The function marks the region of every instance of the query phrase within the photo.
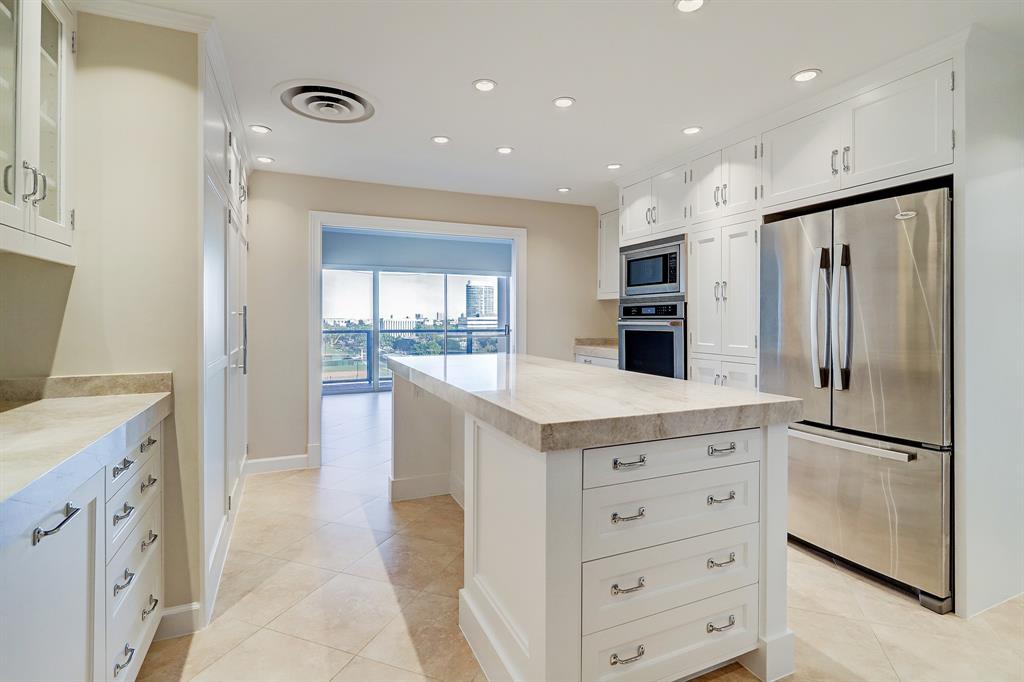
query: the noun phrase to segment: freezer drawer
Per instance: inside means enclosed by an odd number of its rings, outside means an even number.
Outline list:
[[[789,530],[790,534],[853,562],[938,597],[950,595],[949,574],[949,493],[951,453],[895,446],[891,450],[875,447],[866,439],[841,440],[817,431],[791,429],[789,441]]]

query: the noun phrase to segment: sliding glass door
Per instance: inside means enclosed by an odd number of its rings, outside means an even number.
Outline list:
[[[371,390],[375,382],[372,371],[373,325],[375,302],[375,272],[367,271],[323,269],[322,276],[322,379],[325,390],[348,388]]]

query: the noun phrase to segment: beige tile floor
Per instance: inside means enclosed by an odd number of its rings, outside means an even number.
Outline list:
[[[323,467],[319,470],[264,474],[248,478],[211,626],[194,635],[154,643],[139,675],[142,681],[320,680],[337,682],[470,681],[485,679],[458,627],[457,592],[462,582],[462,512],[449,496],[392,504],[386,498],[390,443],[390,394],[364,394],[324,398]],[[828,560],[791,545],[789,568],[789,619],[796,636],[797,681],[1024,681],[1024,599],[1019,598],[969,621],[927,612],[913,599],[839,567]],[[736,663],[700,678],[723,682],[755,679]]]

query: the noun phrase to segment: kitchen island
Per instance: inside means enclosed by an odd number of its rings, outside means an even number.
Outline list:
[[[447,447],[464,458],[465,582],[460,594],[460,625],[489,680],[675,680],[737,660],[763,680],[774,680],[793,672],[793,636],[786,622],[787,423],[801,419],[801,400],[525,355],[389,357],[388,366],[394,374],[392,498],[439,493]]]

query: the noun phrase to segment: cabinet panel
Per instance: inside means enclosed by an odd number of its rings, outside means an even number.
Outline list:
[[[722,177],[723,215],[732,215],[746,211],[752,210],[756,207],[755,188],[759,178],[759,163],[756,138],[749,138],[722,150]]]
[[[952,61],[948,61],[931,68],[859,96],[849,102],[849,135],[842,149],[842,186],[854,186],[946,164],[953,163],[952,129],[953,123]]]
[[[222,183],[227,187],[227,170],[228,166],[227,147],[227,123],[218,88],[211,68],[207,65],[204,82],[203,113],[203,140],[204,154],[208,164]]]
[[[722,229],[722,272],[721,277],[722,339],[722,353],[751,357],[756,356],[756,336],[758,332],[757,269],[758,265],[756,235],[757,221],[751,221]]]
[[[22,4],[16,0],[7,0],[0,9],[0,85],[0,164],[2,168],[2,181],[0,185],[0,223],[19,229],[24,229],[24,206],[19,193],[23,191],[23,175],[19,153],[21,128],[19,124],[20,86],[18,75],[19,67],[19,54],[22,48],[19,25],[22,20]]]
[[[687,265],[688,273],[688,320],[691,336],[690,352],[716,353],[722,351],[722,308],[720,300],[720,292],[722,273],[721,230],[717,228],[691,234],[689,261]]]
[[[691,165],[693,182],[692,187],[693,196],[692,201],[694,221],[702,221],[720,216],[722,212],[721,203],[721,194],[722,174],[721,167],[722,151],[717,151],[694,161]]]
[[[681,228],[685,223],[688,204],[689,185],[687,181],[688,167],[680,166],[655,176],[652,180],[652,205],[654,209],[654,218],[652,230],[655,233]]]
[[[619,295],[619,211],[613,211],[600,216],[599,222],[598,251],[598,299],[617,299]]]
[[[690,370],[688,379],[702,383],[718,385],[721,380],[722,364],[720,360],[715,359],[691,357],[689,361],[689,366]]]
[[[651,180],[649,179],[622,189],[620,199],[620,241],[635,239],[651,234],[650,210],[651,206]]]
[[[727,361],[721,362],[722,372],[722,376],[721,385],[737,388],[741,388],[749,390],[758,390],[757,370],[757,366],[753,364],[740,363]]]
[[[843,105],[838,105],[810,115],[774,129],[763,134],[764,154],[762,165],[765,205],[773,205],[840,189],[839,156],[848,120]]]

